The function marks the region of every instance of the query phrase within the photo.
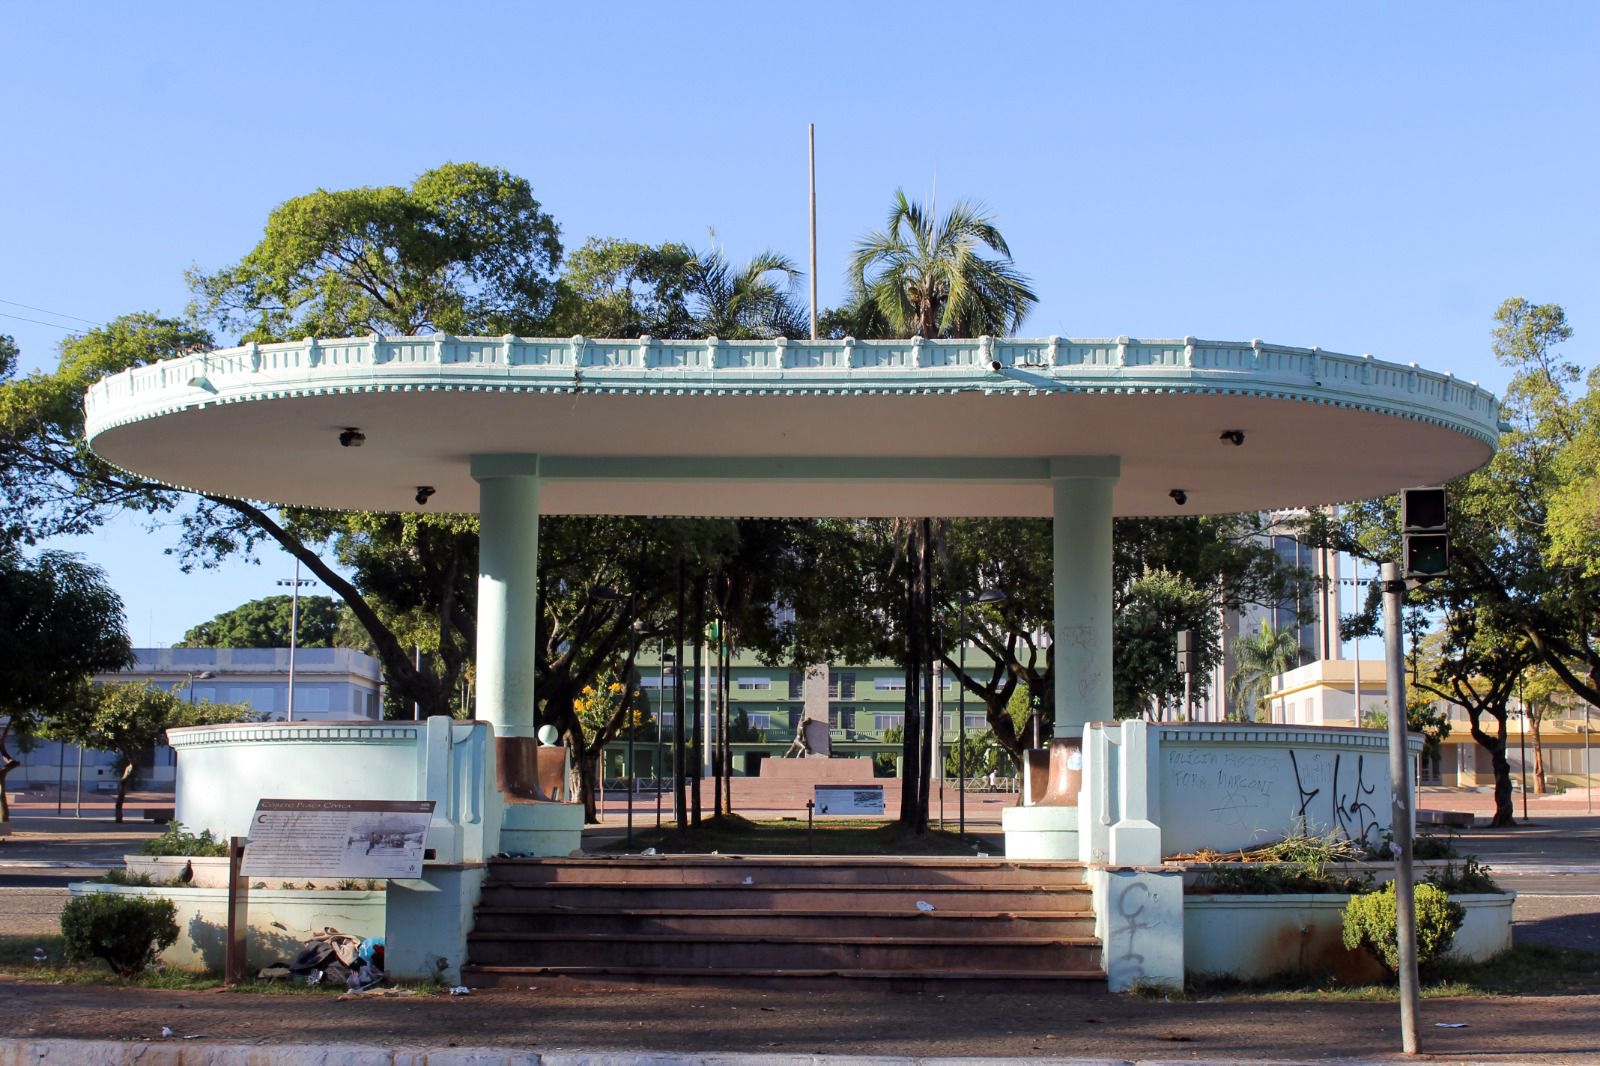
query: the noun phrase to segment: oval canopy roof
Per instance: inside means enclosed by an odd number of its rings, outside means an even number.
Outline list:
[[[542,513],[738,516],[1050,516],[1050,473],[1120,470],[1113,501],[1118,516],[1266,510],[1359,500],[1462,475],[1489,460],[1499,435],[1498,404],[1489,392],[1450,376],[1362,357],[1252,342],[1110,340],[702,341],[434,337],[315,340],[215,350],[126,371],[95,384],[86,398],[87,434],[105,460],[150,479],[211,494],[320,508],[476,512],[479,497],[472,472],[539,472]],[[360,430],[361,447],[340,446],[345,429]],[[425,506],[414,502],[420,485],[436,490]]]

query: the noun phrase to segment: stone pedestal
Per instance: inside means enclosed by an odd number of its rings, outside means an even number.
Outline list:
[[[453,985],[459,983],[461,967],[466,960],[467,941],[488,869],[481,865],[455,867],[426,867],[422,878],[389,880],[388,884],[385,928],[385,972],[391,977],[412,980],[441,980]]]
[[[1076,861],[1080,858],[1078,841],[1079,811],[1076,806],[1035,806],[1006,807],[1001,811],[1006,857],[1013,859],[1054,859]]]
[[[1185,977],[1184,934],[1184,897],[1181,873],[1165,873],[1152,870],[1092,868],[1088,876],[1094,894],[1097,934],[1102,944],[1109,991],[1120,992],[1151,986],[1182,989]]]
[[[507,803],[503,810],[500,838],[500,851],[506,854],[548,857],[564,857],[581,850],[584,821],[584,805],[577,803],[533,802],[529,803]]]

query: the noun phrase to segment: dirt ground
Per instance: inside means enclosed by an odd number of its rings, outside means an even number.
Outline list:
[[[1332,1060],[1391,1056],[1399,1052],[1398,1007],[1391,1003],[1163,1002],[1107,994],[1060,996],[839,991],[794,993],[711,989],[668,989],[600,986],[479,991],[468,996],[338,1000],[331,996],[180,992],[39,984],[0,978],[0,1032],[13,1038],[158,1039],[163,1026],[206,1043],[359,1044],[395,1047],[492,1046],[542,1050],[863,1054],[935,1056],[1080,1056],[1214,1061],[1219,1059]],[[1510,1062],[1600,1062],[1600,995],[1424,1001],[1422,1047],[1431,1059]],[[1435,1023],[1467,1023],[1465,1028],[1437,1028]]]
[[[186,992],[39,984],[0,977],[0,1034],[13,1039],[51,1038],[156,1040],[165,1025],[199,1043],[373,1045],[397,1047],[490,1046],[536,1050],[861,1054],[940,1056],[1112,1057],[1125,1059],[1342,1061],[1397,1056],[1399,1008],[1392,1003],[1143,1000],[1129,996],[899,993],[846,987],[828,992],[564,985],[480,991],[464,997],[369,998],[341,1001],[329,995]],[[1569,816],[1515,831],[1475,831],[1466,850],[1484,854],[1518,891],[1517,941],[1588,947],[1600,944],[1600,877],[1594,867],[1600,820]],[[1421,1038],[1428,1059],[1437,1061],[1600,1063],[1600,988],[1587,995],[1424,1001]],[[73,825],[71,834],[39,823],[33,848],[23,827],[0,854],[0,933],[53,932],[66,881],[94,875],[83,868],[113,861],[150,828]]]

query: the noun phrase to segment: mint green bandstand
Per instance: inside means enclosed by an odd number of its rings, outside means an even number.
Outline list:
[[[1012,516],[1054,519],[1056,735],[1083,736],[1087,725],[1112,718],[1112,518],[1250,511],[1354,501],[1455,477],[1487,462],[1499,436],[1499,407],[1489,392],[1448,375],[1373,359],[1255,341],[1007,339],[868,341],[717,341],[371,336],[255,345],[197,354],[120,373],[95,384],[86,398],[87,433],[95,452],[113,464],[176,487],[279,504],[342,509],[478,513],[481,526],[476,705],[495,736],[481,775],[490,802],[501,804],[500,851],[562,855],[578,846],[581,810],[530,799],[539,514],[817,517]],[[1143,814],[1118,855],[1121,866],[1159,860],[1159,826]],[[351,427],[365,435],[363,447],[341,447],[339,435]],[[1057,850],[1078,849],[1063,825],[1055,829]]]

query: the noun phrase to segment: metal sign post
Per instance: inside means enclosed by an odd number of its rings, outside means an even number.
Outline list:
[[[1388,712],[1389,765],[1392,797],[1391,826],[1395,856],[1395,877],[1402,1043],[1404,1054],[1417,1054],[1419,1001],[1414,890],[1412,859],[1412,786],[1407,745],[1407,721],[1405,697],[1403,637],[1401,626],[1401,597],[1404,587],[1398,563],[1382,564]]]

